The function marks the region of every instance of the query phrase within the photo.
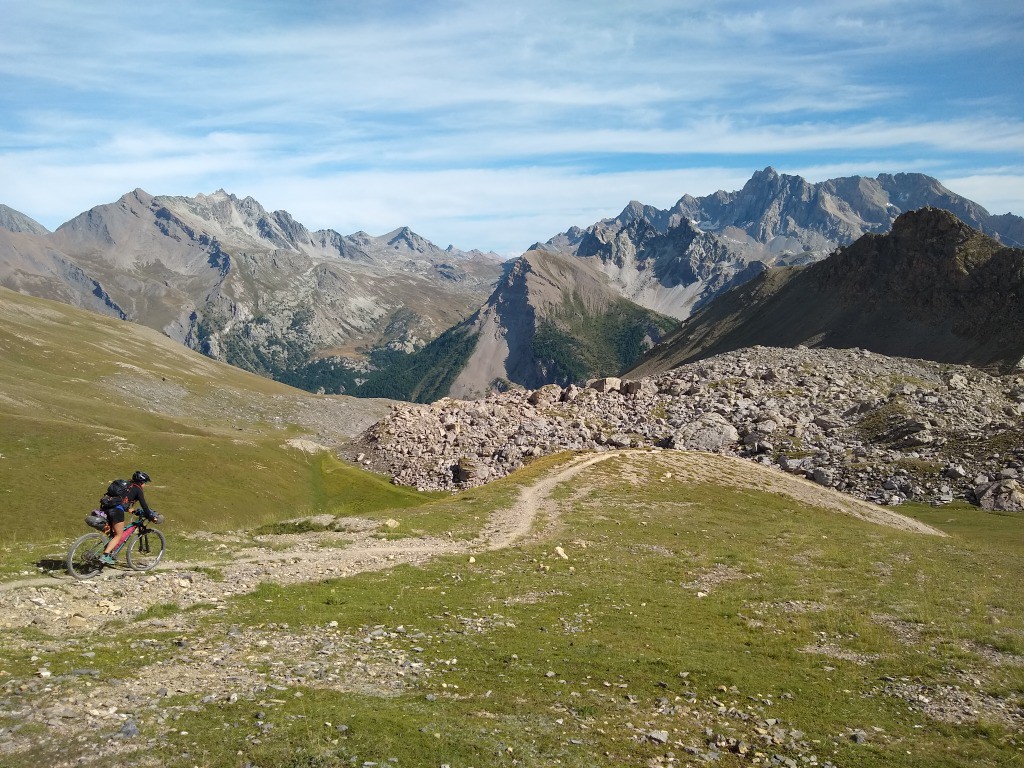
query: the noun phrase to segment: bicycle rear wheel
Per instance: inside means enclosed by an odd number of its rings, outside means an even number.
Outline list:
[[[166,544],[164,535],[158,529],[152,528],[143,533],[136,533],[129,542],[126,557],[129,567],[135,570],[144,571],[154,568],[161,560],[165,552]]]
[[[67,555],[66,564],[68,574],[77,579],[86,579],[98,575],[104,565],[99,561],[108,540],[106,536],[98,532],[85,534],[73,543]]]

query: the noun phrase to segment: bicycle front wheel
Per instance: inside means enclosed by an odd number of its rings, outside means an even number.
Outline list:
[[[103,534],[97,532],[86,534],[76,540],[69,550],[66,561],[67,572],[76,579],[85,579],[93,577],[99,574],[103,567],[100,559],[108,540]]]
[[[161,560],[165,552],[166,544],[164,535],[158,529],[149,529],[145,532],[134,535],[130,541],[126,556],[129,567],[135,570],[144,571],[154,568]]]

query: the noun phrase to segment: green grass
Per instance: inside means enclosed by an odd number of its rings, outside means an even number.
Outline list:
[[[948,533],[944,539],[885,528],[763,491],[687,481],[670,451],[597,464],[554,491],[563,512],[545,539],[503,550],[450,556],[411,566],[291,586],[265,582],[249,593],[184,608],[169,600],[91,631],[50,635],[35,626],[0,633],[0,748],[8,768],[55,764],[109,765],[112,758],[95,759],[93,745],[115,736],[118,725],[107,719],[70,738],[45,739],[41,723],[18,715],[70,700],[87,707],[92,694],[134,717],[142,736],[121,742],[115,763],[126,766],[322,766],[609,766],[661,764],[702,765],[709,739],[749,744],[747,756],[723,750],[716,766],[769,765],[773,755],[844,766],[915,768],[1019,765],[1024,759],[1021,732],[985,702],[1019,707],[1024,691],[1024,517],[986,513],[965,505],[902,505],[899,510]],[[84,531],[77,499],[94,493],[95,480],[141,463],[160,479],[146,495],[168,515],[169,557],[184,571],[195,561],[221,580],[229,563],[261,533],[303,535],[317,527],[287,522],[321,513],[400,522],[382,536],[441,536],[464,541],[478,535],[493,511],[508,507],[520,489],[561,465],[565,456],[542,458],[512,477],[457,495],[417,494],[324,455],[312,457],[280,446],[297,425],[272,419],[276,391],[234,382],[264,426],[233,423],[229,408],[200,421],[129,408],[136,431],[111,429],[101,384],[67,391],[56,367],[43,365],[0,324],[0,343],[23,367],[0,371],[0,463],[11,483],[4,508],[12,521],[25,519],[16,500],[40,500],[34,526],[7,526],[0,551],[0,575],[24,574],[38,561],[63,558],[64,538]],[[131,678],[146,681],[207,664],[209,685],[200,691],[126,700],[120,685],[130,658]],[[919,696],[939,703],[952,685],[979,705],[976,721],[947,722],[922,712]],[[126,601],[145,581],[103,582],[99,597]],[[229,548],[197,530],[236,532]],[[137,447],[112,452],[115,432]],[[199,375],[187,391],[200,394],[208,386]],[[25,402],[48,401],[45,418]],[[667,731],[669,744],[654,743],[648,734]],[[778,728],[780,744],[764,740]]]
[[[158,740],[147,752],[163,766],[211,765],[338,766],[397,760],[397,765],[564,765],[640,765],[686,747],[707,751],[705,730],[748,743],[764,755],[809,756],[844,766],[1009,766],[1022,759],[1020,734],[992,720],[957,725],[932,719],[890,692],[895,685],[924,694],[952,684],[979,695],[1002,697],[1024,694],[1024,668],[995,662],[980,652],[1021,655],[1024,630],[1020,520],[963,507],[906,507],[912,515],[949,533],[949,538],[928,537],[876,526],[772,494],[708,484],[647,483],[640,494],[614,459],[588,473],[589,493],[575,485],[560,488],[559,497],[575,498],[552,540],[468,558],[454,555],[425,565],[289,587],[268,583],[214,611],[197,611],[190,641],[214,649],[231,643],[230,627],[245,627],[281,650],[255,662],[279,685],[233,701],[182,699],[172,724],[143,720],[144,736]],[[460,502],[481,516],[511,490],[484,488]],[[770,718],[800,738],[765,746],[757,730]],[[178,653],[166,634],[140,633],[153,642],[148,664]],[[751,758],[723,752],[720,765],[751,765]],[[116,631],[110,642],[140,634],[136,623]],[[668,731],[671,745],[654,744],[645,734]],[[665,466],[652,454],[649,475],[659,477]],[[350,673],[355,681],[336,686],[330,675]],[[863,745],[849,738],[855,730],[869,734]],[[171,606],[157,606],[149,615],[170,615]],[[548,470],[538,465],[517,482]],[[568,561],[554,554],[554,545],[564,546]],[[355,673],[361,663],[377,672]]]
[[[614,375],[629,367],[647,350],[643,342],[649,334],[658,337],[670,331],[679,323],[675,320],[644,309],[625,300],[619,301],[599,312],[591,311],[579,296],[566,297],[563,309],[558,313],[539,321],[531,345],[533,354],[552,374],[555,379],[569,383],[582,383],[589,378]]]
[[[422,348],[411,353],[405,353],[384,348],[378,349],[370,356],[378,370],[371,372],[364,383],[351,392],[361,397],[384,397],[423,403],[430,403],[445,395],[476,347],[478,337],[469,333],[466,329],[457,326],[446,331]]]
[[[150,505],[165,514],[167,531],[246,529],[305,514],[323,512],[358,514],[421,503],[426,497],[333,459],[329,454],[311,456],[283,445],[288,438],[308,434],[299,419],[324,400],[199,356],[153,330],[0,289],[0,429],[1,507],[17,523],[0,526],[0,549],[16,554],[23,547],[67,541],[85,531],[83,521],[111,480],[144,468],[155,480],[145,491]],[[382,404],[366,403],[359,407],[383,413]]]

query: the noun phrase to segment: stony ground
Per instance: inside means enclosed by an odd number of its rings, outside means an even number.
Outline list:
[[[457,553],[467,556],[533,539],[544,539],[558,523],[559,506],[552,498],[553,490],[572,479],[577,492],[587,492],[586,469],[615,456],[652,458],[649,451],[618,451],[578,456],[521,491],[514,504],[493,514],[478,537],[470,542],[428,537],[387,540],[379,538],[382,522],[346,518],[344,531],[259,537],[259,548],[235,549],[240,536],[199,534],[221,543],[226,557],[215,562],[168,562],[149,574],[114,569],[91,581],[74,581],[56,571],[48,577],[16,580],[0,585],[0,629],[7,630],[6,645],[38,654],[39,667],[30,678],[14,679],[0,666],[0,755],[19,753],[40,742],[78,744],[103,764],[143,747],[139,730],[175,732],[174,720],[196,704],[174,703],[179,695],[210,702],[250,698],[270,708],[307,686],[388,695],[404,690],[412,678],[429,678],[445,661],[417,656],[417,635],[397,616],[386,626],[345,627],[333,622],[297,631],[285,625],[231,627],[226,636],[210,640],[195,632],[196,620],[219,610],[227,598],[255,590],[261,583],[290,584],[341,577]],[[659,464],[679,480],[729,482],[776,492],[877,523],[934,536],[941,533],[885,508],[842,495],[801,478],[752,465],[740,459],[677,451],[656,451]],[[1024,713],[1003,701],[988,700],[965,687],[931,691],[910,680],[892,680],[881,694],[900,697],[933,717],[958,722],[983,715],[1024,727]],[[105,627],[111,622],[133,617],[150,607],[174,605],[165,617],[143,620],[143,627],[166,631],[168,638],[131,649],[146,662],[144,675],[110,679],[89,665],[100,654],[107,654]],[[758,712],[746,712],[725,689],[719,699],[703,703],[714,713],[736,718],[763,745],[803,755],[802,735]],[[70,674],[51,672],[42,658],[56,652],[73,652],[82,664]],[[744,740],[714,732],[700,758],[718,749],[751,750]],[[486,632],[499,617],[459,617],[460,630]],[[731,576],[711,570],[690,586],[708,592]],[[758,611],[814,610],[814,606],[756,606],[750,621],[757,621]],[[840,656],[842,652],[825,641],[804,652]],[[255,722],[250,742],[266,737],[263,723]],[[636,738],[658,741],[663,733],[643,731]],[[117,737],[98,741],[96,732],[113,733]],[[50,765],[89,765],[89,760]],[[659,707],[684,706],[664,701]],[[869,737],[850,731],[849,738]],[[214,565],[220,576],[209,576]]]
[[[352,444],[349,457],[394,477],[396,482],[430,490],[477,486],[520,468],[530,457],[566,450],[604,450],[655,446],[719,452],[778,468],[877,504],[897,505],[911,498],[942,505],[960,497],[989,509],[1024,511],[1024,375],[994,376],[970,367],[883,356],[862,350],[753,348],[718,356],[635,381],[596,379],[585,388],[550,385],[534,391],[518,389],[474,401],[443,399],[429,405],[400,404]]]

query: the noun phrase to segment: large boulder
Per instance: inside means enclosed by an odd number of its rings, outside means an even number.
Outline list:
[[[973,491],[977,502],[980,507],[987,510],[997,511],[1024,512],[1024,494],[1018,481],[1014,479],[1005,479],[977,486]]]
[[[467,457],[461,457],[453,468],[453,474],[455,481],[461,484],[477,484],[482,481],[487,479],[489,472],[488,467],[477,460]]]
[[[600,392],[619,392],[622,385],[622,380],[615,377],[605,377],[587,382],[587,387]]]
[[[562,388],[559,385],[551,384],[542,387],[532,392],[528,398],[528,402],[532,405],[541,407],[555,404],[561,401],[563,394]]]
[[[710,414],[700,420],[685,441],[685,447],[694,450],[713,452],[725,451],[736,444],[740,438],[738,430],[722,417],[715,414]]]

